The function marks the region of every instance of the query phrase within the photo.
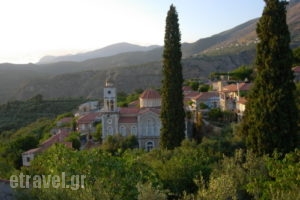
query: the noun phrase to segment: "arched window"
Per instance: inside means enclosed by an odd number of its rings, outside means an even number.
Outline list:
[[[131,129],[131,134],[135,135],[136,137],[137,133],[137,127],[136,126],[132,126]]]
[[[107,129],[107,133],[108,135],[112,135],[113,134],[113,130],[111,126],[108,126]]]
[[[110,110],[113,111],[114,111],[114,101],[112,100],[110,100]]]
[[[146,134],[147,133],[146,135],[149,136],[153,136],[155,133],[154,134],[155,130],[155,123],[153,119],[148,119],[147,122]]]
[[[126,127],[122,125],[120,128],[120,133],[122,136],[126,136]]]
[[[151,151],[154,147],[154,142],[152,141],[148,141],[147,143],[146,141],[145,147],[146,151]]]

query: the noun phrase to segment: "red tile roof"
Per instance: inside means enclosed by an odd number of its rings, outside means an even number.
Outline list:
[[[94,112],[87,114],[78,119],[78,124],[88,124],[93,122],[101,115],[97,112]]]
[[[184,94],[184,98],[194,98],[200,94],[200,93],[195,91],[191,91],[191,92]]]
[[[240,83],[239,86],[239,90],[242,91],[246,91],[250,90],[250,89],[252,85],[252,83]]]
[[[41,144],[40,147],[28,150],[28,151],[21,153],[24,154],[28,154],[35,153],[43,151],[47,149],[51,146],[56,143],[63,143],[68,147],[72,147],[72,143],[71,146],[67,141],[67,144],[64,140],[65,138],[69,136],[70,131],[66,129],[59,129],[59,132],[55,135],[52,136]]]
[[[144,91],[140,96],[140,98],[145,99],[160,99],[161,97],[159,93],[155,90],[151,89],[148,89]]]
[[[232,84],[231,84],[223,87],[222,90],[224,92],[237,92],[238,90],[237,84],[239,87],[239,90],[242,91],[248,91],[250,88],[252,84],[250,83],[243,83],[235,84],[236,83]]]
[[[194,98],[197,100],[206,100],[213,97],[217,97],[219,96],[218,92],[202,92]]]
[[[297,66],[292,69],[295,73],[300,73],[300,66]]]
[[[119,119],[119,123],[137,123],[137,117],[120,117]]]
[[[31,149],[27,151],[22,153],[23,154],[33,154],[39,152],[41,152],[43,149],[40,147],[32,149]]]
[[[54,135],[45,141],[41,144],[41,148],[46,149],[44,148],[49,148],[51,146],[55,143],[62,142],[64,142],[64,140],[69,134],[71,132],[65,129],[60,129],[58,133],[55,135]]]
[[[121,107],[120,109],[120,113],[121,115],[134,114],[138,114],[138,113],[140,109],[136,107]]]

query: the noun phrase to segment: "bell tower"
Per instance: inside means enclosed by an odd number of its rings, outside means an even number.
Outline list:
[[[103,94],[104,103],[102,111],[102,139],[105,139],[107,136],[117,134],[118,132],[118,126],[119,114],[117,104],[117,96],[116,89],[114,86],[113,82],[107,79],[105,84],[104,91],[104,96]]]
[[[112,81],[107,80],[104,89],[104,111],[107,112],[116,112],[117,110],[117,100],[116,89]]]

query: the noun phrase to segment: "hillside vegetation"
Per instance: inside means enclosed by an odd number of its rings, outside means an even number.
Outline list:
[[[48,118],[53,119],[58,115],[63,113],[70,112],[78,107],[82,103],[86,100],[84,99],[67,99],[47,100],[43,100],[42,95],[38,95],[26,101],[12,101],[7,103],[0,106],[0,135],[6,131],[10,131],[10,132],[18,130],[18,129],[27,125],[41,118]]]

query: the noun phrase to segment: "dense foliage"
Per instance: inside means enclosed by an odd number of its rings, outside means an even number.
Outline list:
[[[4,131],[10,131],[8,130],[14,131],[31,123],[35,121],[40,118],[54,118],[58,115],[64,113],[69,112],[77,108],[77,106],[87,100],[83,99],[66,99],[48,100],[44,100],[41,95],[38,95],[26,101],[12,101],[2,105],[0,105],[0,135]]]
[[[248,101],[244,119],[242,123],[242,132],[246,141],[247,147],[260,154],[268,153],[270,154],[276,149],[280,152],[286,153],[291,151],[296,147],[297,135],[297,109],[295,104],[294,95],[295,85],[293,81],[293,72],[291,71],[292,59],[292,53],[289,46],[290,40],[290,36],[286,20],[286,2],[277,0],[266,0],[266,5],[264,9],[263,14],[257,25],[257,34],[260,41],[257,45],[257,56],[256,58],[257,72],[253,87],[248,95]]]
[[[75,151],[60,145],[56,145],[35,159],[30,167],[24,168],[20,172],[29,175],[60,175],[63,171],[66,175],[67,183],[71,184],[70,175],[86,175],[86,179],[77,188],[74,184],[71,188],[54,188],[50,184],[49,188],[18,189],[18,199],[53,199],[62,198],[66,200],[71,199],[112,199],[116,200],[151,199],[235,199],[299,199],[300,183],[297,176],[300,172],[300,152],[296,150],[285,155],[283,160],[279,154],[258,156],[251,151],[237,150],[237,146],[232,145],[237,141],[229,132],[223,134],[227,137],[208,138],[202,143],[198,145],[194,142],[184,141],[181,146],[171,150],[162,149],[149,152],[138,150],[128,150],[116,156],[98,148],[85,151]],[[230,152],[226,153],[230,145]],[[218,142],[221,138],[222,142]]]
[[[117,98],[118,106],[121,107],[126,107],[131,103],[137,100],[138,100],[140,95],[143,91],[142,89],[138,89],[136,90],[134,91],[136,92],[129,94],[124,93],[126,92],[119,92],[117,96],[118,100]]]
[[[22,166],[21,154],[25,151],[37,147],[39,143],[51,136],[50,135],[50,131],[53,126],[53,121],[48,119],[43,118],[22,128],[15,132],[5,132],[0,135],[0,176],[2,178],[8,178],[11,174],[14,171]]]
[[[161,121],[162,125],[161,132],[161,139],[160,144],[162,148],[172,149],[179,145],[184,138],[184,134],[185,126],[184,122],[185,114],[183,104],[183,91],[182,93],[183,80],[181,60],[182,55],[181,48],[181,36],[179,28],[178,17],[177,11],[173,5],[171,5],[167,15],[166,21],[165,36],[164,40],[163,63],[163,77],[161,93],[162,98],[161,115]]]
[[[104,140],[101,146],[101,149],[105,150],[113,154],[118,154],[123,152],[127,149],[131,149],[138,148],[139,146],[136,136],[132,135],[127,136],[123,136],[119,134],[115,135],[111,135],[107,137],[105,141]]]
[[[221,77],[225,77],[231,79],[229,80],[242,81],[251,81],[253,78],[253,67],[249,66],[247,66],[243,65],[229,72],[214,72],[210,74],[210,78],[214,80],[215,79],[221,79]]]

